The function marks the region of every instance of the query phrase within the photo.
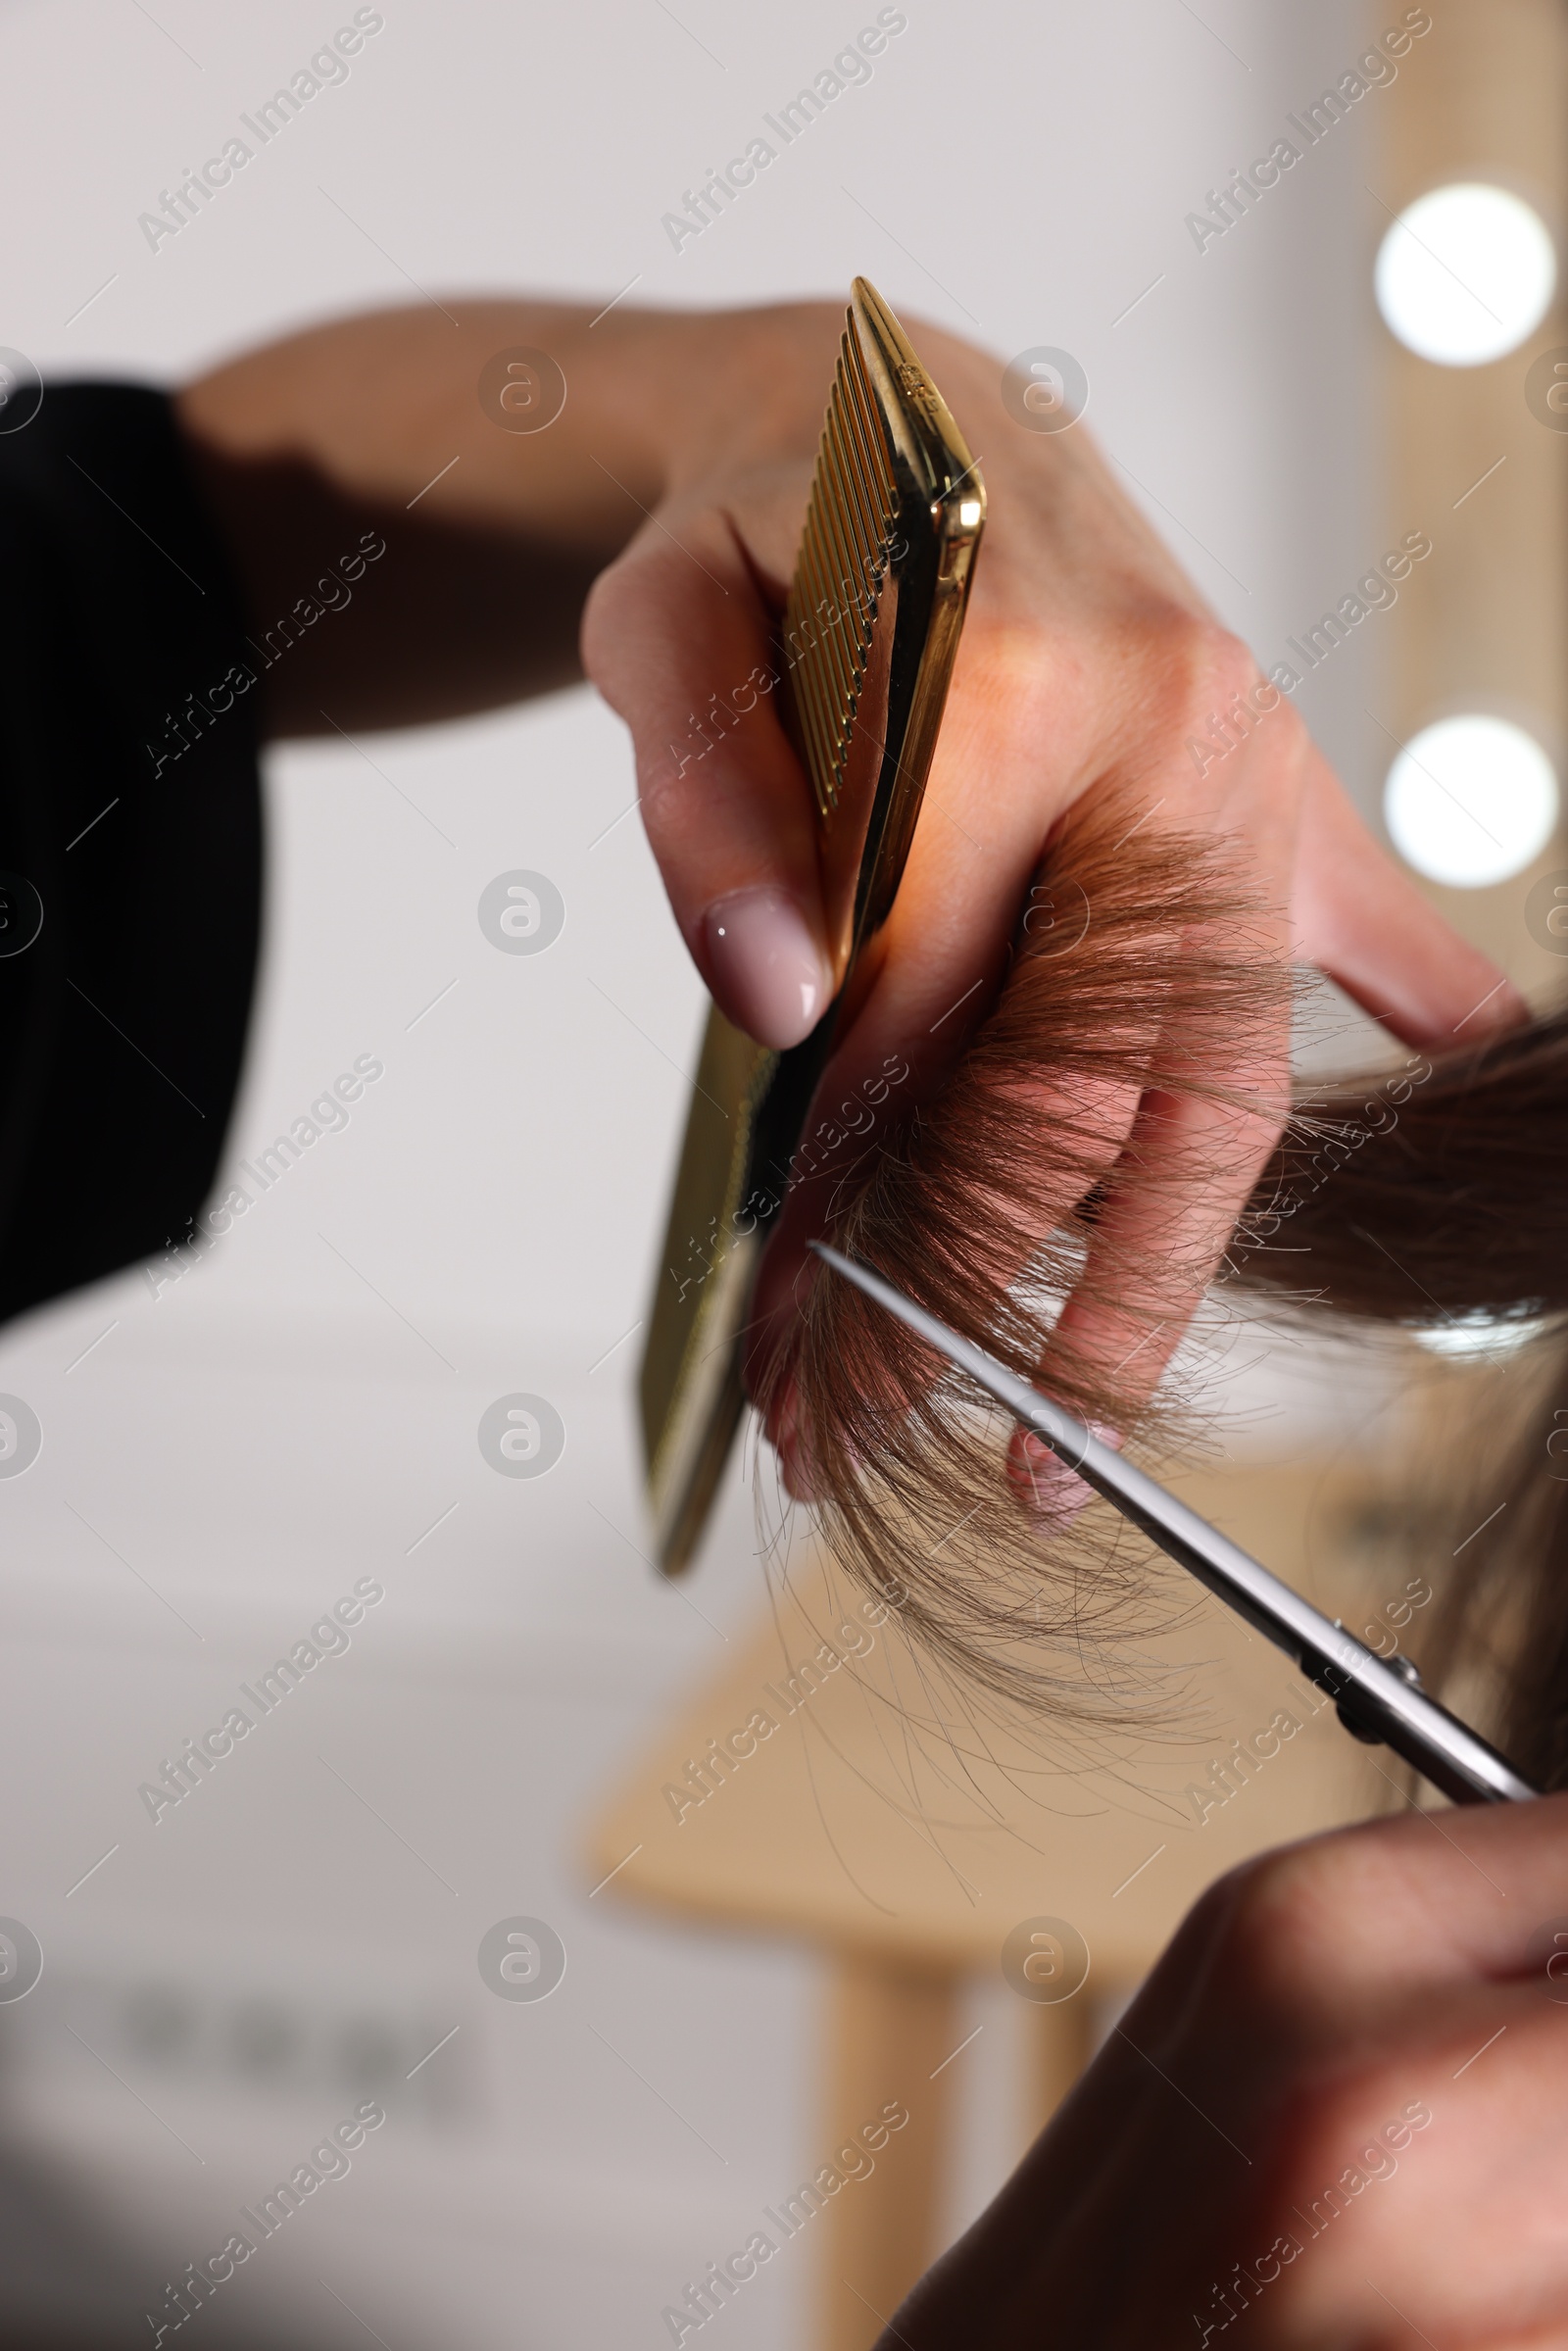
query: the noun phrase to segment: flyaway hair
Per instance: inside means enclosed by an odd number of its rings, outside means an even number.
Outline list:
[[[1254,1106],[1212,1075],[1237,1065],[1243,1041],[1281,1043],[1290,1015],[1290,978],[1260,914],[1221,855],[1166,833],[1124,838],[1137,816],[1108,808],[1047,861],[1024,909],[1006,980],[943,1090],[889,1139],[878,1136],[835,1183],[835,1242],[1024,1376],[1033,1378],[1066,1294],[1083,1287],[1126,1321],[1128,1358],[1200,1279],[1164,1250],[1111,1247],[1105,1233],[1105,1188],[1141,1092],[1155,1079],[1167,1104],[1195,1097],[1243,1118]],[[1170,1592],[1173,1617],[1191,1600],[1105,1513],[1093,1513],[1055,1543],[1008,1486],[1003,1463],[1010,1423],[950,1376],[931,1384],[934,1360],[920,1343],[848,1285],[818,1279],[810,1289],[794,1372],[796,1421],[811,1463],[817,1514],[826,1544],[855,1577],[897,1601],[906,1634],[974,1688],[1080,1723],[1125,1726],[1128,1688],[1157,1587]],[[1132,1406],[1133,1386],[1057,1345],[1052,1390],[1078,1416],[1145,1439],[1159,1432],[1161,1413]],[[1158,1141],[1160,1178],[1176,1202],[1207,1175],[1165,1136]]]
[[[1523,1775],[1547,1790],[1568,1785],[1568,1010],[1558,1008],[1484,1045],[1417,1063],[1403,1101],[1392,1103],[1388,1077],[1337,1087],[1302,1102],[1232,1249],[1246,1283],[1305,1304],[1314,1317],[1463,1335],[1479,1323],[1511,1346],[1465,1373],[1428,1413],[1429,1430],[1407,1466],[1404,1518],[1413,1565],[1453,1561],[1427,1677],[1461,1669],[1493,1711],[1496,1735]]]
[[[1158,1454],[1184,1430],[1180,1398],[1137,1403],[1135,1355],[1197,1279],[1145,1217],[1140,1247],[1109,1241],[1115,1161],[1129,1147],[1177,1231],[1183,1198],[1209,1173],[1177,1139],[1197,1124],[1208,1135],[1263,1106],[1213,1078],[1278,1044],[1292,983],[1268,925],[1222,848],[1114,823],[1106,818],[1058,842],[1037,879],[1003,987],[940,1094],[835,1178],[833,1240],[1027,1379],[1036,1377],[1065,1297],[1081,1285],[1127,1325],[1127,1354],[1109,1369],[1055,1338],[1050,1389],[1070,1411]],[[856,1579],[896,1601],[906,1635],[973,1690],[1085,1727],[1154,1729],[1180,1712],[1138,1663],[1150,1632],[1181,1620],[1192,1594],[1111,1512],[1094,1509],[1064,1528],[1026,1504],[1003,1468],[1011,1424],[849,1284],[815,1280],[791,1372],[823,1541]],[[1568,1012],[1500,1038],[1302,1094],[1234,1233],[1219,1294],[1327,1326],[1434,1327],[1480,1315],[1545,1332],[1524,1355],[1558,1359],[1553,1318],[1568,1307]],[[1503,1385],[1526,1417],[1454,1511],[1509,1500],[1509,1546],[1480,1548],[1449,1599],[1446,1649],[1456,1654],[1486,1617],[1515,1763],[1544,1782],[1568,1773],[1568,1417],[1522,1361]],[[1147,1108],[1131,1147],[1124,1146],[1129,1106],[1143,1093]],[[1182,1102],[1203,1102],[1220,1120],[1182,1120]]]

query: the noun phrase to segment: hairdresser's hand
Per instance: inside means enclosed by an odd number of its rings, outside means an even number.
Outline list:
[[[992,1001],[1047,841],[1117,802],[1131,826],[1224,838],[1272,917],[1273,952],[1313,961],[1407,1043],[1444,1046],[1523,1010],[1489,959],[1459,940],[1367,833],[1288,702],[1263,684],[1250,652],[1219,626],[1083,431],[1028,432],[1003,407],[996,360],[918,323],[910,335],[983,465],[991,517],[926,804],[895,909],[871,955],[872,982],[841,1035],[808,1132],[891,1053],[912,1063],[912,1100],[936,1087]],[[708,320],[705,361],[656,512],[591,594],[583,635],[587,669],[632,728],[647,828],[681,930],[710,989],[731,1020],[780,1048],[807,1034],[829,997],[811,807],[767,680],[770,635],[788,591],[842,310],[814,307]],[[1284,1018],[1239,1043],[1228,1080],[1253,1106],[1242,1116],[1134,1086],[1109,1111],[1122,1143],[1110,1155],[1096,1246],[1106,1258],[1164,1256],[1172,1279],[1134,1318],[1087,1301],[1095,1266],[1059,1325],[1081,1362],[1107,1371],[1137,1351],[1120,1384],[1133,1403],[1154,1387],[1277,1135],[1289,1091]],[[789,1346],[807,1241],[825,1219],[832,1184],[798,1190],[767,1256],[759,1301],[759,1354]],[[1250,695],[1253,705],[1223,754],[1209,724]],[[787,1386],[769,1433],[790,1447]]]
[[[238,570],[258,640],[302,604],[301,584],[318,579],[328,612],[264,669],[259,696],[266,732],[284,735],[420,722],[564,683],[577,673],[578,620],[588,670],[632,727],[646,822],[684,939],[721,1008],[761,1040],[784,1046],[808,1032],[828,996],[813,814],[768,678],[771,631],[788,590],[843,313],[838,305],[690,315],[460,299],[327,322],[241,356],[184,389],[175,412]],[[1187,749],[1259,681],[1250,655],[1223,631],[1104,467],[1085,431],[1028,433],[1002,407],[996,360],[919,323],[912,336],[985,468],[991,518],[928,800],[895,911],[865,965],[870,987],[841,1034],[822,1103],[838,1104],[896,1053],[912,1066],[901,1105],[933,1091],[989,1006],[1046,842],[1121,803],[1129,824],[1224,836],[1248,861],[1287,953],[1287,907],[1298,948],[1412,1044],[1467,1039],[1523,1008],[1490,964],[1451,933],[1362,829],[1286,703],[1267,712],[1224,758]],[[1133,1319],[1086,1302],[1094,1265],[1059,1327],[1087,1369],[1123,1363],[1121,1394],[1152,1388],[1271,1143],[1286,1089],[1284,1026],[1273,1037],[1241,1039],[1229,1077],[1256,1107],[1238,1119],[1134,1086],[1102,1109],[1110,1147],[1097,1248],[1164,1256],[1172,1277]],[[806,1241],[831,1198],[831,1181],[797,1193],[763,1267],[759,1348],[788,1347]],[[548,430],[502,430],[496,367],[521,346],[550,353],[569,391]],[[385,541],[387,561],[337,576],[368,525]]]
[[[1194,2351],[1220,2340],[1240,2351],[1563,2351],[1568,2324],[1568,1984],[1547,1979],[1551,1927],[1568,1919],[1568,1795],[1536,1803],[1403,1817],[1311,1841],[1243,1867],[1203,1896],[1077,2089],[999,2198],[899,2310],[878,2351],[1036,2351],[1048,2341],[1082,2351]]]

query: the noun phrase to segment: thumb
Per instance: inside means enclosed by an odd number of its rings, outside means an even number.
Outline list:
[[[784,668],[760,587],[726,515],[709,510],[679,518],[679,536],[656,516],[595,584],[583,617],[582,650],[585,671],[631,730],[643,819],[677,923],[709,990],[726,1018],[764,1045],[782,1050],[809,1034],[829,1001],[834,981],[826,942],[815,818],[808,779],[783,725]]]

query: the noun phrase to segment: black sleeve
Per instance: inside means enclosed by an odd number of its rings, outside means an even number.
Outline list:
[[[241,1064],[258,948],[262,845],[254,674],[237,589],[191,476],[167,397],[142,387],[51,384],[31,421],[0,435],[0,1319],[177,1241],[202,1202],[216,1171]]]

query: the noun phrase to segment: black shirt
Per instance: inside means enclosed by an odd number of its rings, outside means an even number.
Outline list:
[[[0,1319],[159,1250],[188,1228],[214,1177],[238,1080],[257,960],[262,850],[257,716],[239,591],[201,502],[164,394],[114,384],[50,385],[32,421],[0,437]]]

